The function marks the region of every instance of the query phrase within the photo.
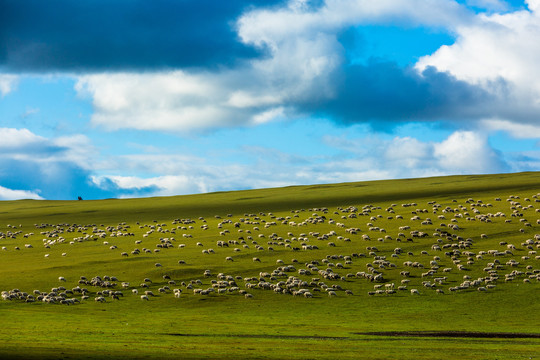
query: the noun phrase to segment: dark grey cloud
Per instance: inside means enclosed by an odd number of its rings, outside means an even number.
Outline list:
[[[373,59],[368,63],[348,65],[341,69],[340,73],[335,75],[337,79],[336,92],[331,99],[308,102],[299,105],[301,110],[322,115],[343,124],[366,122],[372,123],[374,127],[388,128],[389,123],[398,123],[404,121],[421,121],[456,120],[465,121],[494,115],[500,112],[499,106],[495,106],[496,98],[480,87],[458,80],[450,74],[438,71],[434,68],[428,68],[421,73],[411,68],[403,68],[392,62]],[[499,86],[503,88],[505,84],[501,82]]]
[[[253,6],[251,1],[241,0],[216,1],[212,0],[120,0],[116,1],[100,0],[1,0],[0,5],[0,68],[7,72],[84,71],[151,70],[161,68],[229,66],[240,60],[262,55],[255,50],[239,42],[234,26],[235,19]],[[280,2],[281,0],[255,1],[256,6],[265,6]]]

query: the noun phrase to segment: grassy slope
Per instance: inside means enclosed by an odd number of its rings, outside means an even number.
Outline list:
[[[35,231],[28,239],[0,239],[9,250],[0,254],[0,291],[17,287],[29,292],[35,288],[46,290],[59,285],[57,276],[66,276],[68,287],[75,286],[79,276],[113,275],[136,286],[147,276],[154,280],[153,291],[164,284],[160,275],[167,274],[179,282],[202,278],[205,288],[211,285],[201,274],[205,270],[243,276],[255,276],[261,271],[272,271],[279,257],[289,264],[293,257],[299,260],[297,270],[307,261],[324,258],[328,254],[347,254],[366,251],[366,245],[376,246],[388,259],[396,245],[415,253],[411,260],[428,264],[434,255],[439,255],[444,266],[452,266],[451,260],[429,249],[436,239],[418,240],[411,244],[396,243],[397,222],[386,219],[384,209],[392,203],[416,202],[420,208],[429,208],[426,201],[435,200],[442,205],[455,207],[454,198],[461,204],[469,197],[493,203],[494,208],[481,210],[511,212],[505,198],[511,194],[530,197],[540,191],[540,173],[525,173],[485,176],[464,176],[295,187],[162,198],[73,202],[21,201],[0,203],[0,231],[7,231],[6,224],[21,225],[23,233]],[[338,351],[341,358],[441,358],[451,351],[454,356],[473,358],[521,358],[534,356],[540,342],[536,339],[439,339],[375,337],[356,334],[371,331],[447,330],[539,333],[538,283],[502,283],[488,293],[473,291],[441,295],[422,289],[420,271],[413,270],[412,283],[422,291],[418,298],[403,292],[390,296],[368,296],[372,283],[358,280],[341,282],[356,295],[331,298],[320,296],[310,299],[274,294],[270,291],[253,290],[254,298],[249,301],[238,295],[212,295],[206,298],[184,293],[180,300],[167,293],[144,303],[134,295],[104,304],[91,302],[70,306],[0,301],[1,330],[0,353],[39,357],[144,357],[241,358],[282,358],[286,352],[290,358],[328,358]],[[278,245],[273,251],[244,250],[238,253],[216,247],[216,240],[237,239],[233,226],[225,225],[232,233],[226,237],[219,237],[215,215],[232,214],[235,222],[246,213],[272,212],[277,216],[290,216],[293,209],[329,207],[329,219],[336,206],[380,205],[382,210],[372,212],[384,215],[375,222],[395,239],[379,243],[367,227],[368,218],[346,219],[347,226],[357,226],[375,239],[366,243],[354,235],[351,242],[334,241],[338,246],[329,249],[324,241],[311,240],[320,250],[293,252]],[[100,240],[70,245],[66,243],[43,249],[40,245],[42,237],[32,224],[50,223],[115,225],[126,221],[137,236],[105,239],[119,248],[111,252]],[[206,217],[211,230],[202,231],[198,221],[191,230],[177,231],[177,243],[186,242],[185,248],[121,258],[119,252],[132,250],[147,228],[139,229],[136,224],[170,223],[175,218],[197,218]],[[510,225],[497,218],[488,229],[478,222],[459,221],[462,236],[474,238],[473,250],[498,248],[501,240],[518,245],[538,231],[534,209],[524,213],[533,226],[520,233],[521,225],[516,218]],[[286,238],[286,233],[343,231],[325,223],[298,228],[280,224],[260,231],[266,237],[258,242],[266,248],[269,234],[275,232]],[[396,262],[398,269],[386,272],[387,282],[400,282],[401,263],[409,258],[403,254]],[[345,272],[365,271],[368,258],[355,261]],[[470,277],[486,276],[481,269],[491,258],[471,266]],[[431,234],[439,224],[436,214],[426,214],[435,221],[433,226],[412,225]],[[154,233],[140,245],[153,248],[163,234]],[[411,209],[397,206],[395,210],[410,224]],[[202,255],[196,240],[217,251],[215,255]],[[450,285],[457,285],[463,274],[450,275]],[[34,244],[34,249],[12,250],[14,246],[23,247],[24,242]],[[193,233],[193,239],[181,239],[182,232]],[[489,234],[488,239],[479,238],[480,230]],[[235,262],[225,262],[225,256],[234,256]],[[261,264],[250,261],[254,255],[261,259]],[[300,211],[301,220],[312,214]],[[423,249],[429,250],[430,256],[418,254]],[[178,266],[178,259],[186,259],[186,265]],[[503,197],[503,202],[494,203],[494,197]],[[525,250],[519,249],[516,259],[525,254]],[[69,240],[79,234],[63,234]],[[528,263],[539,269],[533,257]],[[158,260],[163,268],[153,267]]]

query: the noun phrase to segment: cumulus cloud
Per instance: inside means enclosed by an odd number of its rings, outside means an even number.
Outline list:
[[[507,165],[502,155],[492,148],[483,133],[467,131],[456,131],[441,142],[424,142],[412,137],[396,137],[388,139],[373,135],[363,138],[325,137],[324,145],[340,149],[339,155],[294,155],[271,148],[257,147],[243,147],[244,161],[228,164],[219,158],[214,161],[186,155],[166,155],[156,154],[121,156],[111,168],[121,169],[122,175],[104,174],[93,178],[94,183],[101,188],[118,190],[124,197],[141,196],[161,196],[207,192],[313,184],[397,178],[406,178],[462,174],[477,174],[520,171]],[[526,167],[538,160],[522,161],[521,165]],[[139,174],[163,174],[159,176],[143,176]]]
[[[331,146],[337,146],[361,159],[366,162],[370,169],[374,170],[378,169],[386,178],[418,177],[455,174],[474,174],[505,172],[511,170],[502,155],[489,144],[487,136],[483,133],[470,131],[456,131],[441,142],[424,142],[412,137],[395,137],[389,140],[376,136],[372,136],[362,139],[327,138],[325,142]]]
[[[224,127],[251,126],[282,118],[293,118],[301,116],[321,116],[344,123],[371,122],[376,127],[387,127],[392,123],[407,121],[467,121],[500,117],[516,122],[533,121],[540,105],[540,87],[534,79],[539,78],[536,55],[540,52],[526,47],[527,43],[536,43],[536,30],[519,23],[519,19],[524,17],[530,26],[538,20],[532,11],[518,11],[505,14],[475,15],[453,1],[426,2],[358,1],[329,0],[314,7],[305,1],[291,1],[285,5],[266,8],[253,8],[239,17],[235,27],[239,38],[244,44],[266,51],[267,57],[256,58],[232,68],[213,70],[177,70],[164,72],[92,74],[80,77],[76,89],[92,99],[95,111],[91,123],[113,130],[128,128],[184,133]],[[414,68],[402,67],[391,61],[373,59],[366,63],[349,63],[339,35],[345,30],[364,25],[382,25],[394,22],[406,26],[443,27],[459,36],[455,44],[442,47],[434,54],[423,57]],[[538,99],[522,96],[537,91]],[[530,53],[535,56],[523,57],[522,53]]]
[[[451,173],[495,173],[504,171],[509,169],[496,151],[490,147],[487,141],[487,137],[471,131],[459,131],[454,133],[441,143],[434,145],[434,156],[438,161],[440,168]]]
[[[43,199],[40,195],[35,192],[31,191],[19,190],[14,190],[10,189],[0,186],[0,200],[11,200],[28,199],[41,200]]]
[[[235,71],[216,75],[207,72],[193,74],[178,70],[164,73],[121,73],[88,75],[80,77],[75,87],[81,96],[91,96],[95,110],[91,120],[94,125],[113,130],[128,128],[144,130],[187,132],[250,123],[261,110],[265,108],[268,98],[256,98],[245,96],[240,100],[238,93],[232,93],[233,101],[230,92],[234,84],[245,82],[243,75]]]
[[[522,139],[540,139],[540,126],[533,124],[525,124],[515,123],[511,121],[507,120],[499,119],[485,119],[480,122],[481,127],[487,131],[493,132],[498,131],[503,131],[509,134],[515,138]]]
[[[442,47],[433,54],[422,57],[417,64],[417,68],[421,70],[431,66],[442,72],[447,72],[458,79],[478,86],[497,97],[500,103],[497,112],[499,116],[514,122],[537,122],[540,108],[540,70],[537,65],[540,61],[540,45],[537,40],[540,36],[540,3],[536,0],[529,0],[528,9],[502,14],[480,14],[474,22],[460,26],[457,30],[457,38],[454,44]]]
[[[2,142],[0,142],[0,148],[3,152],[8,151],[11,149],[21,149],[26,148],[31,145],[42,144],[47,140],[40,136],[36,135],[27,129],[0,128],[0,138],[2,138]]]
[[[0,93],[1,97],[5,96],[13,90],[17,84],[19,78],[15,75],[9,74],[0,74]]]
[[[194,155],[157,152],[128,155],[109,156],[106,160],[101,160],[99,154],[93,151],[91,142],[82,135],[49,139],[36,135],[25,129],[5,129],[0,129],[0,135],[9,135],[11,141],[2,145],[0,153],[0,199],[30,198],[61,199],[74,199],[79,195],[86,199],[121,197],[161,196],[295,185],[370,180],[386,178],[408,178],[454,174],[491,173],[528,169],[539,161],[537,154],[514,154],[517,166],[510,168],[505,162],[501,154],[491,147],[485,135],[479,132],[457,131],[441,142],[426,142],[413,137],[381,137],[373,133],[362,138],[332,137],[326,136],[323,142],[325,146],[338,149],[339,153],[331,155],[296,155],[270,148],[259,146],[246,146],[239,149],[228,149],[234,154],[242,154],[240,159],[229,155],[207,158]]]
[[[387,127],[392,123],[406,121],[467,121],[500,117],[519,124],[536,121],[540,103],[539,69],[536,64],[540,63],[538,0],[529,0],[527,9],[503,13],[507,4],[499,0],[468,0],[467,5],[488,8],[490,12],[477,14],[455,1],[335,0],[317,1],[299,0],[258,2],[255,6],[240,0],[207,7],[206,0],[174,3],[161,0],[145,6],[99,6],[101,0],[85,7],[75,2],[59,1],[66,6],[48,7],[37,1],[26,0],[21,2],[8,2],[0,23],[5,28],[7,51],[3,59],[8,69],[14,59],[22,58],[17,64],[37,72],[41,63],[47,69],[79,72],[76,90],[91,99],[94,107],[91,124],[111,130],[128,128],[183,133],[219,128],[257,125],[278,119],[311,116],[324,117],[344,123],[370,122],[376,126]],[[413,68],[401,67],[389,60],[373,59],[363,64],[347,58],[354,51],[341,35],[366,25],[430,28],[455,34],[457,41],[423,57]],[[74,28],[84,26],[86,31],[59,31],[67,22],[47,22],[47,28],[35,34],[43,25],[43,14],[72,15]],[[88,26],[103,8],[107,11],[99,16],[105,19],[116,19],[121,7],[123,15],[116,24],[105,22],[104,26]],[[12,83],[4,81],[2,93],[8,92]],[[42,56],[23,56],[29,50]],[[23,27],[26,22],[35,20],[35,26]],[[136,18],[134,28],[126,26]],[[28,63],[38,58],[39,65]],[[28,11],[22,15],[24,2]],[[124,39],[121,47],[116,37]],[[160,15],[150,19],[149,13]]]
[[[404,69],[393,69],[392,76],[385,76],[384,81],[402,81],[393,90],[406,83],[410,88],[388,93],[373,93],[384,72],[392,66],[373,64],[367,67],[346,66],[343,46],[338,39],[343,29],[364,24],[382,24],[394,21],[408,25],[453,26],[470,18],[470,14],[452,1],[427,2],[421,1],[398,2],[386,0],[374,2],[358,1],[330,0],[315,6],[306,1],[291,1],[284,5],[265,8],[253,8],[243,13],[235,24],[238,38],[244,45],[263,50],[266,56],[241,63],[234,67],[216,70],[189,69],[140,73],[136,72],[91,74],[80,77],[76,89],[92,99],[95,111],[92,117],[92,124],[110,129],[133,128],[143,130],[174,131],[181,133],[222,127],[255,125],[284,117],[293,118],[312,111],[346,117],[345,122],[365,121],[377,116],[385,117],[388,106],[375,106],[359,107],[352,104],[358,101],[373,105],[373,98],[379,96],[375,103],[401,101],[392,115],[392,120],[405,108],[408,112],[405,116],[419,113],[468,108],[455,106],[454,102],[443,103],[448,98],[441,93],[455,93],[454,98],[466,99],[476,90],[443,75],[420,76]],[[429,100],[404,98],[400,99],[403,94],[428,95]],[[434,109],[423,109],[435,95]],[[340,80],[349,79],[344,85]]]

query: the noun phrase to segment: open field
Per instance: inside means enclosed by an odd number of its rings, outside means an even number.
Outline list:
[[[414,358],[521,359],[539,358],[540,347],[540,172],[479,176],[461,176],[294,187],[160,198],[88,201],[8,201],[0,203],[0,314],[0,358],[165,358],[356,359]]]

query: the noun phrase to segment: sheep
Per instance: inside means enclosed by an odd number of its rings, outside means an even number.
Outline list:
[[[415,295],[413,294],[419,295],[419,291],[416,289],[412,289],[410,290],[411,294],[412,294]]]
[[[149,297],[146,295],[142,295],[140,296],[141,300],[144,300],[149,301]]]

